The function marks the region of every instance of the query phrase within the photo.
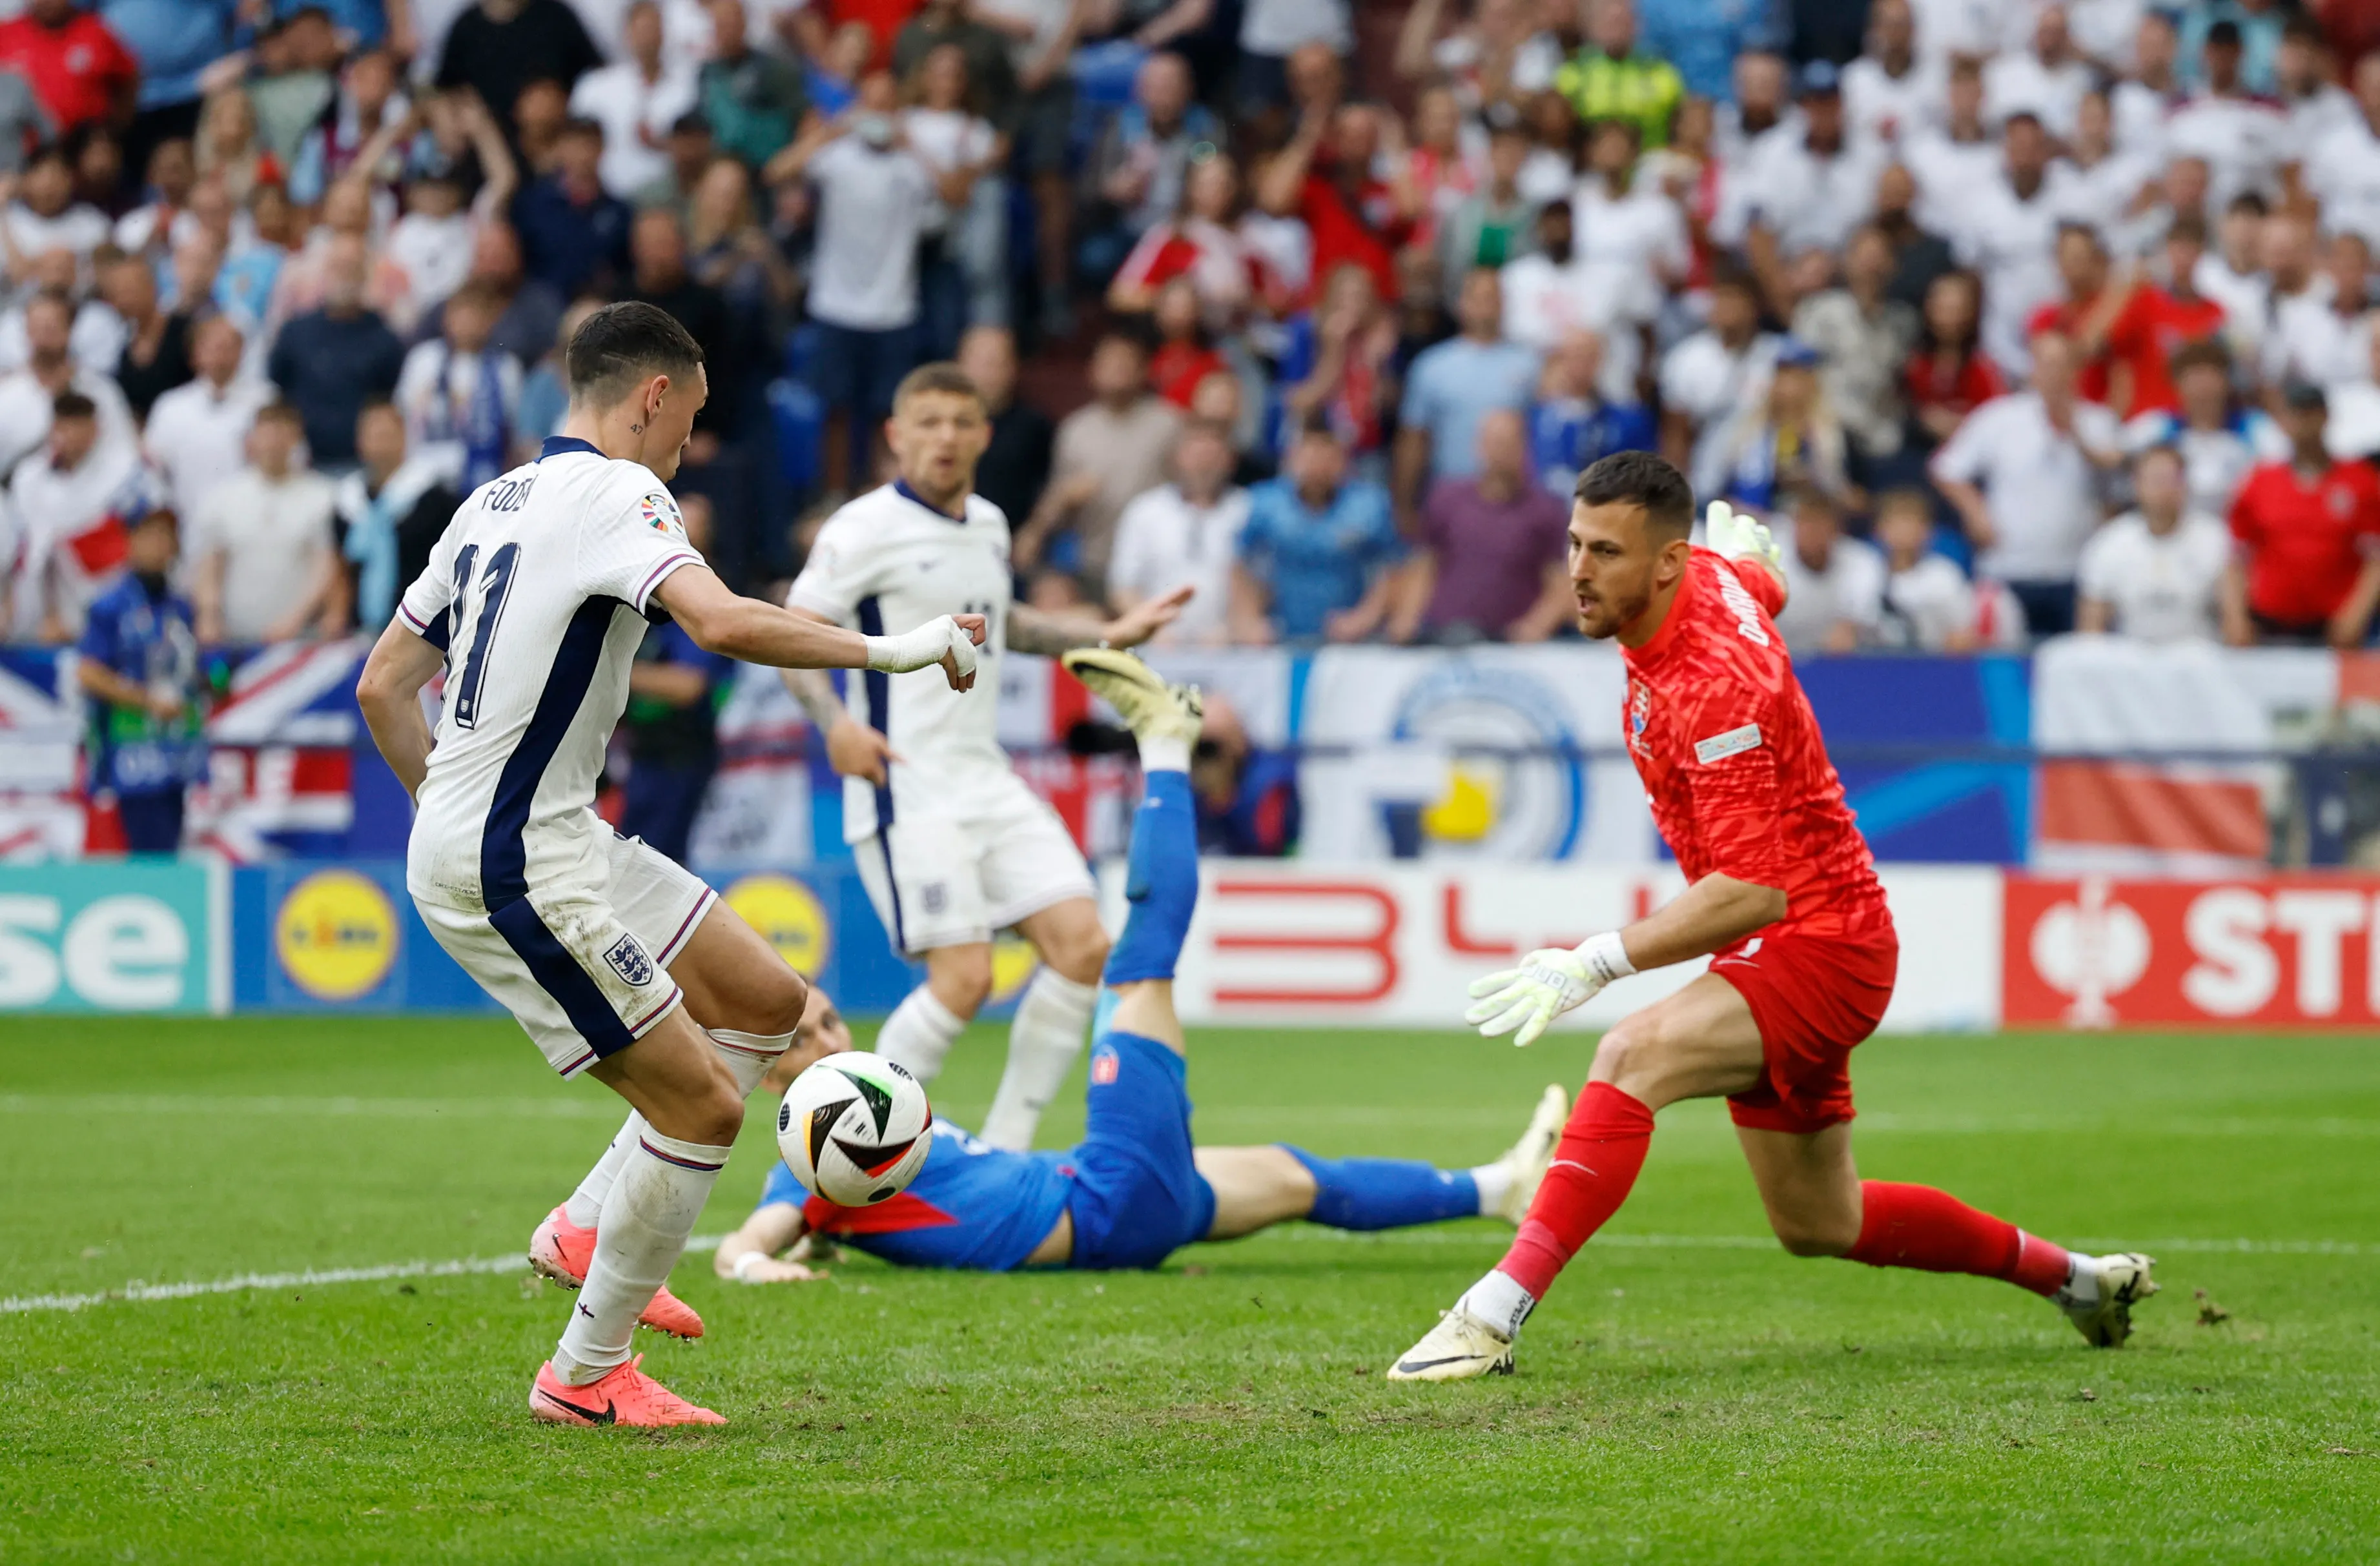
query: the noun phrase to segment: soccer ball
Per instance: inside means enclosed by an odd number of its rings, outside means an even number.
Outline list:
[[[882,1202],[905,1188],[925,1164],[931,1140],[932,1111],[924,1087],[906,1068],[873,1053],[847,1052],[827,1056],[806,1068],[788,1088],[778,1113],[777,1131],[780,1153],[797,1180],[813,1194],[842,1207],[862,1208]]]

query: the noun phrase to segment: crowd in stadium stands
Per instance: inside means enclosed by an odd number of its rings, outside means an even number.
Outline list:
[[[786,578],[831,504],[884,476],[880,423],[906,369],[949,356],[976,374],[995,418],[979,488],[1009,514],[1021,590],[1036,603],[1124,602],[1188,579],[1201,591],[1172,636],[1216,644],[1525,641],[1569,635],[1561,534],[1574,475],[1606,452],[1650,447],[1686,467],[1699,492],[1768,513],[1787,547],[1789,640],[1803,650],[2004,649],[2071,629],[2162,638],[2362,644],[2380,598],[2379,52],[2365,0],[0,0],[0,554],[6,639],[83,646],[103,701],[143,682],[128,625],[163,616],[199,646],[378,631],[461,494],[534,452],[564,417],[557,346],[596,301],[650,299],[682,319],[708,353],[710,392],[679,481],[723,576],[754,591]],[[653,753],[700,746],[666,714],[701,702],[719,671],[657,633]]]

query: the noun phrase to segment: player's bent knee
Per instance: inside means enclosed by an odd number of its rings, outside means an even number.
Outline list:
[[[1625,1018],[1605,1033],[1597,1044],[1591,1074],[1641,1099],[1658,1077],[1665,1054],[1663,1031],[1656,1018],[1640,1014]]]
[[[1783,1249],[1793,1256],[1807,1258],[1839,1257],[1848,1253],[1857,1242],[1858,1227],[1855,1221],[1847,1226],[1838,1220],[1812,1216],[1771,1215],[1772,1229]]]
[[[1099,980],[1112,944],[1104,930],[1094,923],[1087,931],[1044,953],[1050,966],[1063,977],[1077,983],[1091,984]]]
[[[808,1003],[809,988],[807,980],[791,967],[781,965],[773,974],[765,969],[757,977],[751,1000],[753,1025],[748,1031],[766,1037],[788,1036],[798,1029]]]
[[[989,998],[994,982],[990,947],[944,948],[928,954],[928,986],[937,1001],[960,1019],[972,1019]]]

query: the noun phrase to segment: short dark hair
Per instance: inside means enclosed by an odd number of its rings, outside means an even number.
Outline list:
[[[298,407],[285,399],[276,398],[260,408],[255,416],[256,421],[273,420],[285,423],[303,433],[303,418]]]
[[[572,400],[606,407],[625,395],[632,384],[654,374],[667,374],[674,380],[687,378],[705,361],[702,348],[682,323],[661,308],[648,302],[632,300],[602,306],[589,315],[571,339],[566,351],[567,381]]]
[[[980,388],[958,364],[947,361],[937,361],[922,365],[909,371],[897,385],[892,399],[892,406],[896,410],[911,398],[922,395],[944,394],[970,397],[984,406],[985,400]]]
[[[2168,363],[2168,374],[2177,379],[2190,370],[2202,367],[2212,367],[2228,378],[2231,370],[2230,355],[2219,338],[2207,338],[2188,343],[2174,352]]]
[[[1692,487],[1678,468],[1657,455],[1640,451],[1623,451],[1601,458],[1587,468],[1576,482],[1574,500],[1591,506],[1634,504],[1644,509],[1648,528],[1671,539],[1682,539],[1691,535],[1694,509]]]
[[[58,394],[54,400],[52,410],[54,419],[96,419],[97,407],[92,398],[79,392],[69,390]]]

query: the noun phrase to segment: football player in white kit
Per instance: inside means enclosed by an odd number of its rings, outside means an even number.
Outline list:
[[[633,1106],[626,1128],[572,1201],[583,1208],[565,1256],[540,1257],[540,1269],[583,1285],[556,1353],[536,1376],[528,1403],[537,1418],[568,1425],[721,1423],[643,1374],[628,1353],[633,1331],[679,1256],[742,1123],[744,1098],[789,1041],[805,999],[799,979],[698,880],[638,842],[619,840],[590,807],[606,744],[624,710],[632,660],[656,605],[704,649],[752,662],[905,672],[941,666],[938,682],[955,694],[972,686],[979,622],[942,616],[901,637],[862,637],[731,592],[693,551],[667,488],[708,385],[700,349],[679,323],[650,304],[625,303],[597,310],[570,340],[568,420],[537,459],[478,488],[459,509],[367,662],[358,696],[381,752],[416,799],[407,880],[422,919],[442,946],[518,1020],[561,1074],[592,1074]],[[434,741],[419,694],[443,666],[447,674]]]
[[[845,779],[844,830],[870,899],[896,952],[925,964],[928,977],[887,1019],[874,1047],[929,1083],[992,988],[991,936],[1014,926],[1042,959],[1012,1022],[1006,1066],[980,1139],[1023,1151],[1087,1037],[1109,947],[1083,856],[1056,814],[1015,775],[997,739],[994,702],[961,699],[934,680],[871,673],[851,684],[849,710],[823,673],[787,672],[786,682],[826,739],[830,762]],[[1054,655],[1083,646],[1135,647],[1174,619],[1192,592],[1186,586],[1150,599],[1113,620],[1055,613],[1012,602],[1009,523],[998,506],[971,492],[976,466],[990,441],[990,422],[978,390],[955,364],[922,366],[900,384],[887,430],[900,478],[844,505],[822,527],[787,601],[794,611],[880,636],[959,613],[986,617],[985,668],[1002,649]]]

